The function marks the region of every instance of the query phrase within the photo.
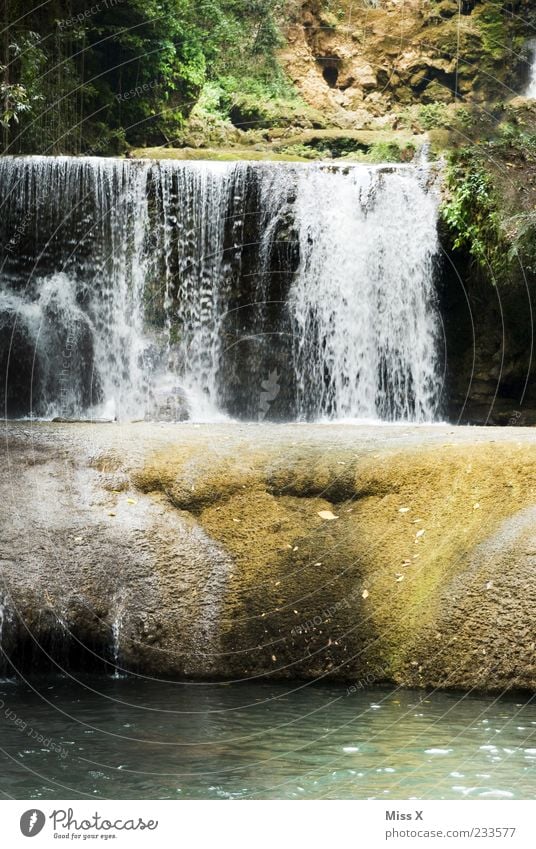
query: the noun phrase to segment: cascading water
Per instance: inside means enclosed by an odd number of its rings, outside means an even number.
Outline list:
[[[436,322],[433,310],[433,265],[437,247],[435,199],[420,186],[412,169],[393,170],[353,168],[347,175],[339,171],[326,180],[321,171],[301,171],[296,202],[296,219],[299,223],[300,263],[288,302],[293,315],[299,414],[315,418],[328,414],[337,418],[353,417],[431,421],[437,408]],[[322,199],[322,215],[318,215],[318,198]]]
[[[438,406],[437,319],[434,304],[433,267],[437,246],[435,201],[418,167],[309,164],[157,162],[91,158],[4,157],[0,162],[0,231],[3,247],[0,288],[0,365],[5,383],[4,404],[8,415],[137,417],[211,420],[226,413],[240,418],[381,418],[391,420],[433,420]]]
[[[528,98],[536,99],[536,39],[532,39],[529,43],[530,60],[530,68],[528,84],[524,94]]]
[[[116,680],[122,677],[119,670],[121,642],[122,614],[120,611],[116,616],[112,624],[112,645],[114,669],[113,676]]]
[[[4,222],[2,272],[3,282],[0,297],[0,327],[7,328],[14,359],[27,342],[28,373],[32,381],[38,374],[39,392],[32,405],[42,416],[77,415],[91,408],[105,415],[124,417],[137,416],[147,390],[142,359],[148,347],[144,338],[143,297],[150,259],[142,244],[147,236],[147,169],[120,160],[30,157],[0,160],[0,206]]]
[[[153,172],[161,198],[163,227],[160,233],[160,245],[164,259],[165,310],[168,339],[173,340],[173,326],[180,328],[181,344],[175,347],[175,361],[170,349],[168,365],[172,374],[182,373],[182,387],[186,393],[194,416],[213,419],[218,416],[218,368],[224,343],[221,324],[224,317],[233,280],[233,269],[225,243],[227,221],[231,220],[234,228],[240,225],[240,207],[244,196],[246,169],[219,163],[207,163],[179,168],[173,162],[162,162]],[[173,321],[169,317],[175,303]],[[240,250],[239,240],[233,247]]]

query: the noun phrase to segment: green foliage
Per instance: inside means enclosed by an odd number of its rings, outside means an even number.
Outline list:
[[[315,148],[310,145],[302,143],[296,143],[294,144],[288,145],[282,148],[282,152],[292,158],[307,160],[316,160],[325,159],[327,156],[327,151]]]
[[[46,65],[46,55],[39,44],[40,39],[37,33],[31,31],[19,37],[18,41],[14,41],[9,44],[8,53],[9,63],[0,68],[0,73],[4,78],[0,86],[2,109],[0,117],[0,122],[4,128],[9,128],[12,123],[18,124],[20,116],[24,113],[31,112],[45,97],[37,81]],[[17,83],[9,83],[9,64],[17,61],[21,72]]]
[[[0,114],[0,123],[3,128],[7,130],[11,127],[13,123],[18,124],[20,115],[25,112],[30,110],[31,107],[29,102],[28,93],[24,86],[17,84],[10,84],[3,81],[0,85],[0,95],[2,103]],[[0,71],[4,71],[4,66],[1,66]]]
[[[496,283],[525,285],[536,272],[536,108],[529,103],[498,104],[491,112],[471,109],[472,120],[463,138],[463,146],[451,153],[446,173],[449,198],[442,208],[442,217],[449,230],[453,247],[466,252],[472,258],[484,277]]]
[[[536,160],[536,133],[530,130],[525,130],[516,123],[511,121],[506,121],[499,125],[496,135],[490,142],[489,146],[499,151],[503,154],[507,154],[516,155],[526,161],[532,161]]]
[[[25,8],[22,0],[4,0],[4,45],[0,44],[0,116],[6,148],[12,152],[73,152],[117,150],[118,144],[161,144],[175,139],[207,82],[220,92],[210,107],[227,117],[240,94],[253,100],[293,99],[293,90],[278,68],[274,52],[282,44],[278,24],[286,0],[143,0],[112,0],[89,7],[83,0],[55,0],[49,4],[38,4],[32,12]]]
[[[419,106],[418,117],[419,123],[425,131],[435,128],[448,127],[450,124],[450,111],[446,104],[438,102],[434,102]]]
[[[380,141],[372,145],[369,149],[367,157],[368,161],[375,163],[388,162],[395,162],[410,161],[413,157],[415,152],[415,148],[412,144],[408,144],[402,147],[395,141],[386,142]]]
[[[466,249],[480,267],[489,273],[491,270],[494,281],[502,273],[504,256],[500,228],[500,219],[498,209],[498,202],[491,178],[481,161],[480,154],[467,147],[462,152],[452,155],[447,172],[447,182],[451,197],[442,207],[442,216],[453,236],[453,248],[458,249]]]

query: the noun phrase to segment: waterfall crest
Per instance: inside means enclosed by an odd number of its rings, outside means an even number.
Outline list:
[[[0,286],[0,355],[7,415],[138,418],[213,419],[226,414],[247,419],[283,419],[354,418],[429,421],[436,417],[439,393],[437,345],[438,322],[434,299],[434,259],[437,253],[436,202],[416,166],[182,162],[60,157],[6,157],[0,160],[0,233],[3,249]]]

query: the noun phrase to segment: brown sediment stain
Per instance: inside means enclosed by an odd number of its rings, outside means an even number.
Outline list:
[[[279,445],[277,450],[247,447],[235,455],[226,450],[175,448],[154,454],[135,476],[137,485],[146,491],[162,490],[179,509],[192,512],[202,529],[231,556],[233,563],[225,583],[220,622],[225,672],[251,674],[266,669],[280,675],[357,677],[370,667],[381,667],[387,678],[413,684],[459,686],[472,682],[481,687],[531,686],[531,665],[517,672],[507,658],[508,642],[516,641],[523,657],[531,650],[530,612],[524,600],[532,598],[532,586],[519,586],[512,610],[512,568],[530,585],[531,576],[524,560],[520,566],[517,536],[501,545],[501,524],[535,502],[536,445],[511,443],[453,444],[363,452],[314,446]],[[484,672],[473,667],[479,659],[473,644],[493,640],[494,622],[508,622],[508,634],[495,641],[503,653],[489,662],[481,652]],[[497,565],[508,548],[511,575],[504,595],[495,589]],[[478,564],[475,558],[480,546],[495,534],[499,542],[494,556]],[[329,511],[338,518],[326,522],[318,513]]]

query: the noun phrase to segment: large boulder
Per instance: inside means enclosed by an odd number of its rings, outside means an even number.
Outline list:
[[[8,455],[1,467],[0,494],[12,520],[1,527],[3,650],[17,669],[43,660],[43,650],[61,667],[102,664],[152,675],[237,678],[270,676],[339,679],[357,687],[380,679],[405,685],[497,691],[535,687],[533,618],[536,599],[536,498],[533,479],[536,445],[530,429],[383,428],[243,425],[11,425],[8,429]]]

